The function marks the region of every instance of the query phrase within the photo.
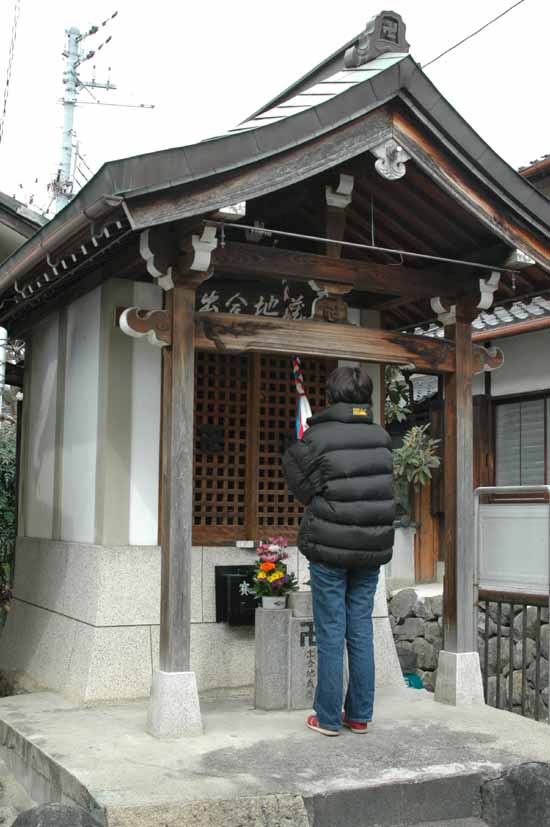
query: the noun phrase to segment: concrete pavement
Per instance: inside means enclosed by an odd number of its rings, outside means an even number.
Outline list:
[[[329,740],[305,728],[303,712],[263,712],[253,709],[249,698],[203,703],[204,735],[175,741],[160,741],[145,732],[146,702],[79,707],[50,692],[2,699],[0,703],[0,741],[9,764],[36,801],[56,800],[84,807],[94,814],[99,824],[115,827],[253,827],[312,827],[367,827],[375,825],[409,825],[480,816],[480,790],[486,780],[500,775],[504,769],[530,762],[550,763],[550,734],[547,726],[484,706],[455,708],[434,703],[433,696],[423,691],[404,689],[378,695],[374,723],[366,736],[359,737],[348,732]]]

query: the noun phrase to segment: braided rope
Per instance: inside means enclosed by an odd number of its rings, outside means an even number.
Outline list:
[[[293,375],[294,379],[297,393],[301,396],[305,396],[304,381],[303,374],[300,357],[296,356],[292,356]]]

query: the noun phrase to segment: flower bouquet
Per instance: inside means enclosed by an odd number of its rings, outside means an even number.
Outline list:
[[[286,538],[280,536],[269,538],[267,542],[261,542],[257,549],[258,558],[251,584],[245,583],[241,584],[241,594],[255,593],[257,599],[261,599],[263,608],[286,608],[286,594],[298,590],[298,584],[294,573],[289,573],[287,567],[288,553],[286,549],[288,545]]]

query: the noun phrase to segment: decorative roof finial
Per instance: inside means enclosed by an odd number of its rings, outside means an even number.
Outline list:
[[[404,53],[409,52],[410,47],[405,38],[406,27],[400,15],[392,11],[382,11],[366,23],[365,31],[361,33],[357,42],[345,52],[344,62],[345,68],[354,68],[364,64],[387,52],[393,52]]]

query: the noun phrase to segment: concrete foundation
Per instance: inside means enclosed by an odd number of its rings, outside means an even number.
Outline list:
[[[0,670],[15,675],[22,688],[55,690],[76,703],[86,704],[98,701],[147,698],[150,693],[153,671],[159,667],[160,550],[158,546],[107,546],[19,537],[13,604],[0,640]],[[224,623],[216,623],[215,566],[251,564],[255,558],[254,552],[233,547],[194,547],[192,551],[191,626],[191,668],[196,676],[199,692],[223,689],[233,690],[254,685],[254,627],[230,627]],[[401,679],[388,621],[385,582],[382,574],[374,608],[377,664],[381,681],[385,684],[389,673],[393,673],[393,686]],[[309,577],[308,563],[295,547],[289,550],[289,567],[303,584]]]
[[[478,652],[456,653],[443,650],[439,653],[438,670],[435,693],[435,700],[441,703],[459,706],[477,704],[485,704],[479,656]]]
[[[101,827],[250,827],[279,827],[283,824],[305,827],[389,827],[483,816],[486,786],[509,770],[531,762],[550,763],[550,740],[545,726],[512,714],[483,706],[454,707],[435,703],[427,692],[404,688],[377,693],[374,720],[365,738],[346,732],[336,738],[327,739],[305,728],[305,712],[262,712],[251,708],[251,699],[202,703],[205,736],[166,743],[145,733],[147,702],[79,707],[52,693],[10,697],[0,700],[0,740],[6,760],[37,802],[58,801],[82,807],[92,813]],[[493,791],[491,807],[498,810],[498,789]],[[513,822],[513,827],[536,827],[533,822]]]

